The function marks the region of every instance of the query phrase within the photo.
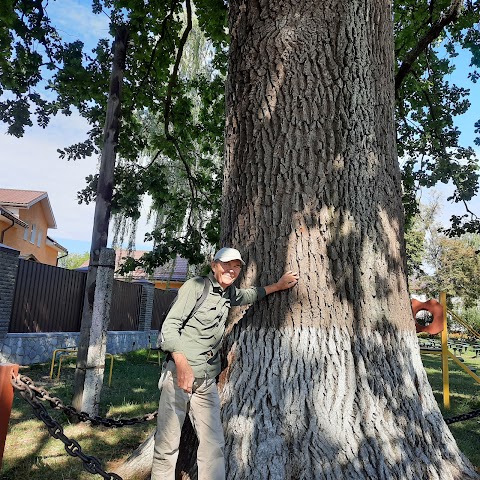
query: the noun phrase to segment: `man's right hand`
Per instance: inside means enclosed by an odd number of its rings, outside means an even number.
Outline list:
[[[192,393],[192,388],[195,377],[194,376],[193,371],[186,358],[184,354],[179,352],[175,352],[171,354],[176,366],[177,376],[177,386],[187,393]]]

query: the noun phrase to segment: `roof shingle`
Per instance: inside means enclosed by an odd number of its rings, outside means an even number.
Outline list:
[[[7,205],[22,207],[27,207],[32,204],[36,203],[42,199],[47,196],[47,192],[41,191],[24,190],[8,189],[0,189],[0,204]]]
[[[36,203],[41,202],[47,221],[49,228],[57,228],[56,222],[54,217],[52,208],[48,196],[47,192],[30,190],[6,189],[0,189],[0,206],[4,206],[8,209],[10,208],[29,209]]]

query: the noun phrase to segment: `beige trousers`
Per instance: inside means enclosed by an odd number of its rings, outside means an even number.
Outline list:
[[[198,385],[193,394],[188,394],[177,386],[176,370],[174,362],[170,361],[162,373],[159,384],[161,390],[156,431],[151,480],[174,480],[180,439],[182,427],[187,413],[196,432],[199,442],[197,454],[198,480],[225,480],[224,443],[223,429],[220,418],[220,403],[215,380],[195,379]]]

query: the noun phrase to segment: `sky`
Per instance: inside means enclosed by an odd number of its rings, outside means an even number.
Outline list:
[[[98,171],[99,158],[95,156],[80,160],[70,161],[60,159],[57,150],[85,140],[89,129],[88,123],[76,113],[70,116],[56,115],[45,130],[37,126],[27,128],[25,134],[21,139],[6,134],[7,126],[0,123],[0,165],[9,167],[0,169],[0,188],[47,191],[57,225],[57,229],[49,229],[49,236],[68,249],[69,253],[82,253],[90,250],[95,205],[78,204],[77,192],[86,186],[85,177]],[[93,48],[99,38],[108,36],[108,18],[104,15],[92,15],[89,1],[62,0],[49,3],[48,13],[53,23],[57,25],[64,40],[71,41],[80,38],[87,47]],[[152,248],[152,243],[143,243],[144,235],[150,229],[146,222],[148,208],[144,208],[137,230],[136,250],[148,250]],[[109,237],[109,247],[113,236],[110,232]]]
[[[78,205],[77,192],[86,186],[85,177],[97,171],[99,159],[95,157],[74,161],[61,160],[56,150],[87,139],[88,123],[75,113],[69,117],[61,116],[54,117],[46,129],[35,126],[27,129],[23,138],[17,138],[6,134],[7,126],[0,124],[0,182],[0,188],[8,188],[47,191],[58,228],[50,231],[48,235],[68,249],[70,253],[81,253],[89,251],[93,223],[94,205]],[[108,18],[104,15],[92,15],[89,0],[62,0],[49,3],[48,13],[65,40],[81,39],[87,47],[93,48],[98,38],[107,36],[108,28]],[[480,118],[480,95],[471,95],[472,105],[467,113],[457,120],[457,124],[462,132],[461,139],[464,144],[473,145],[474,131],[474,122]],[[458,60],[458,69],[451,78],[460,86],[478,90],[480,86],[472,84],[467,78],[468,59],[461,55]],[[136,250],[150,250],[153,243],[143,243],[144,234],[151,230],[146,220],[148,207],[143,207],[142,215],[137,229]],[[441,186],[436,188],[445,200],[440,222],[446,226],[451,214],[463,214],[461,206],[452,207],[445,201],[453,187]],[[476,197],[470,204],[470,208],[480,216],[480,198]],[[428,201],[428,192],[423,193],[423,201]],[[113,236],[109,234],[109,247]]]
[[[460,138],[460,145],[465,146],[471,146],[476,152],[477,158],[480,158],[480,148],[474,145],[474,140],[478,135],[474,131],[474,123],[480,119],[480,83],[474,84],[468,77],[470,58],[470,54],[460,54],[455,60],[456,70],[450,75],[449,82],[461,87],[470,89],[470,98],[471,105],[467,112],[455,118],[455,124],[459,129],[461,133]],[[453,193],[454,189],[451,184],[447,185],[439,184],[433,189],[437,192],[439,192],[444,200],[439,222],[444,226],[448,226],[451,215],[461,215],[465,213],[465,209],[463,204],[454,204],[451,202],[447,202],[447,198]],[[475,196],[468,204],[469,209],[474,212],[477,216],[480,216],[480,196]],[[422,199],[426,204],[429,200],[429,192],[426,190],[422,192]]]

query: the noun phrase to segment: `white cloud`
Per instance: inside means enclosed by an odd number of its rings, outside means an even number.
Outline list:
[[[70,117],[58,117],[52,120],[51,125],[45,130],[35,127],[28,130],[23,138],[17,138],[5,134],[0,137],[0,145],[3,161],[2,173],[0,179],[0,187],[8,188],[47,191],[58,228],[50,233],[54,237],[82,240],[90,240],[94,206],[79,205],[76,196],[77,191],[85,187],[85,176],[96,172],[97,159],[91,158],[74,162],[60,159],[57,149],[79,141],[85,138],[86,126],[85,122],[75,114]]]
[[[85,177],[97,172],[99,159],[95,157],[74,161],[60,160],[57,149],[84,140],[89,126],[77,113],[69,117],[61,116],[55,117],[45,130],[35,127],[27,130],[23,138],[16,138],[5,134],[6,127],[2,125],[0,139],[1,165],[0,188],[8,188],[47,191],[57,224],[57,229],[49,231],[49,235],[62,244],[63,240],[69,250],[76,251],[74,240],[83,243],[77,248],[81,251],[88,250],[93,228],[94,204],[78,205],[77,192],[86,186]],[[146,224],[147,207],[144,207],[137,231],[137,249],[149,248],[143,244],[144,233],[150,229]],[[112,239],[111,233],[109,239],[110,243]]]
[[[109,37],[109,19],[104,13],[98,14],[93,14],[91,8],[91,2],[77,0],[63,0],[49,3],[47,11],[53,23],[57,28],[64,41],[73,41],[79,39],[84,43],[88,51],[92,49],[97,43],[98,39]]]

